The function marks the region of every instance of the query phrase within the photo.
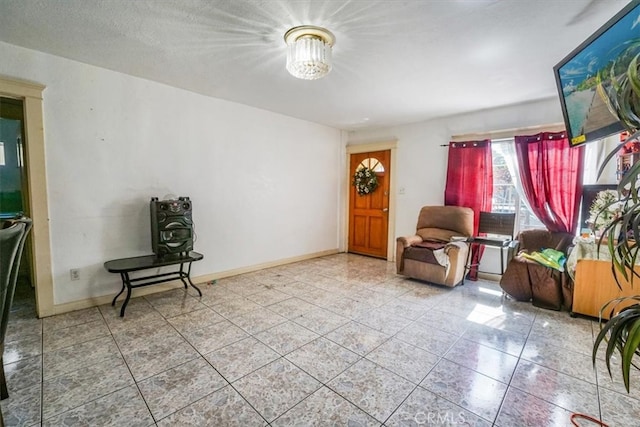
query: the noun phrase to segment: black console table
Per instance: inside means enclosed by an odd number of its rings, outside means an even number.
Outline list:
[[[168,254],[161,257],[154,255],[150,255],[112,260],[105,262],[104,266],[106,270],[112,273],[119,273],[121,277],[123,286],[121,290],[114,298],[111,305],[114,306],[118,297],[123,293],[126,287],[127,293],[126,298],[122,306],[120,313],[120,317],[124,316],[125,310],[131,296],[131,290],[135,288],[157,284],[179,279],[183,282],[185,289],[187,289],[189,284],[198,291],[199,295],[202,296],[200,289],[193,284],[190,277],[191,263],[203,259],[203,255],[192,251],[188,253]],[[179,265],[179,270],[171,272],[150,275],[134,278],[130,278],[130,273],[143,270],[174,265]],[[185,265],[188,265],[185,272]]]

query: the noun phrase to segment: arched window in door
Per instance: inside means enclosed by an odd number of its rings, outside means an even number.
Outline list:
[[[366,158],[357,166],[356,170],[359,170],[366,167],[373,171],[377,173],[382,173],[385,171],[383,165],[378,159],[374,158]]]

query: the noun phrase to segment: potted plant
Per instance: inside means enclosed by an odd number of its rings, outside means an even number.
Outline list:
[[[597,237],[601,237],[603,231],[608,224],[615,218],[620,215],[620,208],[621,204],[619,200],[619,195],[617,190],[607,190],[609,189],[598,192],[592,202],[588,212],[589,216],[586,222],[590,226]]]
[[[635,276],[637,286],[640,273],[633,268],[638,260],[640,248],[640,196],[639,192],[640,162],[636,162],[624,175],[618,185],[619,201],[610,203],[619,203],[619,214],[611,218],[597,244],[602,245],[605,241],[612,258],[612,270],[620,288],[620,276],[633,285]],[[611,376],[611,360],[615,353],[619,353],[623,380],[628,393],[630,389],[632,367],[640,371],[640,290],[636,296],[619,298],[604,305],[600,312],[600,321],[601,329],[594,343],[592,358],[595,367],[597,353],[601,345],[606,341],[605,363]],[[625,72],[620,73],[619,64],[613,63],[607,72],[612,85],[605,88],[601,83],[598,88],[609,108],[620,120],[627,129],[630,136],[608,155],[600,171],[617,153],[628,142],[637,140],[640,136],[640,79],[638,73],[638,61],[640,54],[636,54],[630,62]],[[636,49],[640,43],[636,41],[630,48]],[[611,207],[607,205],[602,208],[603,213]],[[603,318],[609,319],[604,323]]]

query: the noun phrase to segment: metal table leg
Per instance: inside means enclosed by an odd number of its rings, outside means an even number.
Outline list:
[[[127,292],[127,294],[124,302],[122,307],[121,308],[120,317],[124,317],[125,310],[127,305],[129,301],[130,300],[132,287],[128,272],[124,272],[122,273],[123,277],[123,283],[126,284]]]
[[[202,293],[198,287],[193,284],[190,277],[191,266],[192,262],[188,263],[188,269],[186,274],[186,278],[191,286],[197,290],[198,292],[200,297],[202,297]],[[181,264],[180,267],[181,279],[183,274],[183,264]],[[186,283],[185,284],[185,288],[187,288]],[[183,282],[184,284],[184,280],[182,280]]]
[[[125,283],[124,273],[120,273],[121,278],[122,282],[122,288],[121,290],[114,298],[111,305],[114,306],[118,297],[122,294],[125,289],[126,286]]]

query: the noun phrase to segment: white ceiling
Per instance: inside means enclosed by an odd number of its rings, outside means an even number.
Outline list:
[[[627,4],[627,0],[195,0],[0,0],[0,40],[10,43],[216,97],[347,130],[403,124],[454,114],[557,96],[552,67]],[[285,71],[286,52],[283,35],[290,27],[308,24],[326,27],[336,35],[332,72],[322,80],[310,81],[296,80]]]

